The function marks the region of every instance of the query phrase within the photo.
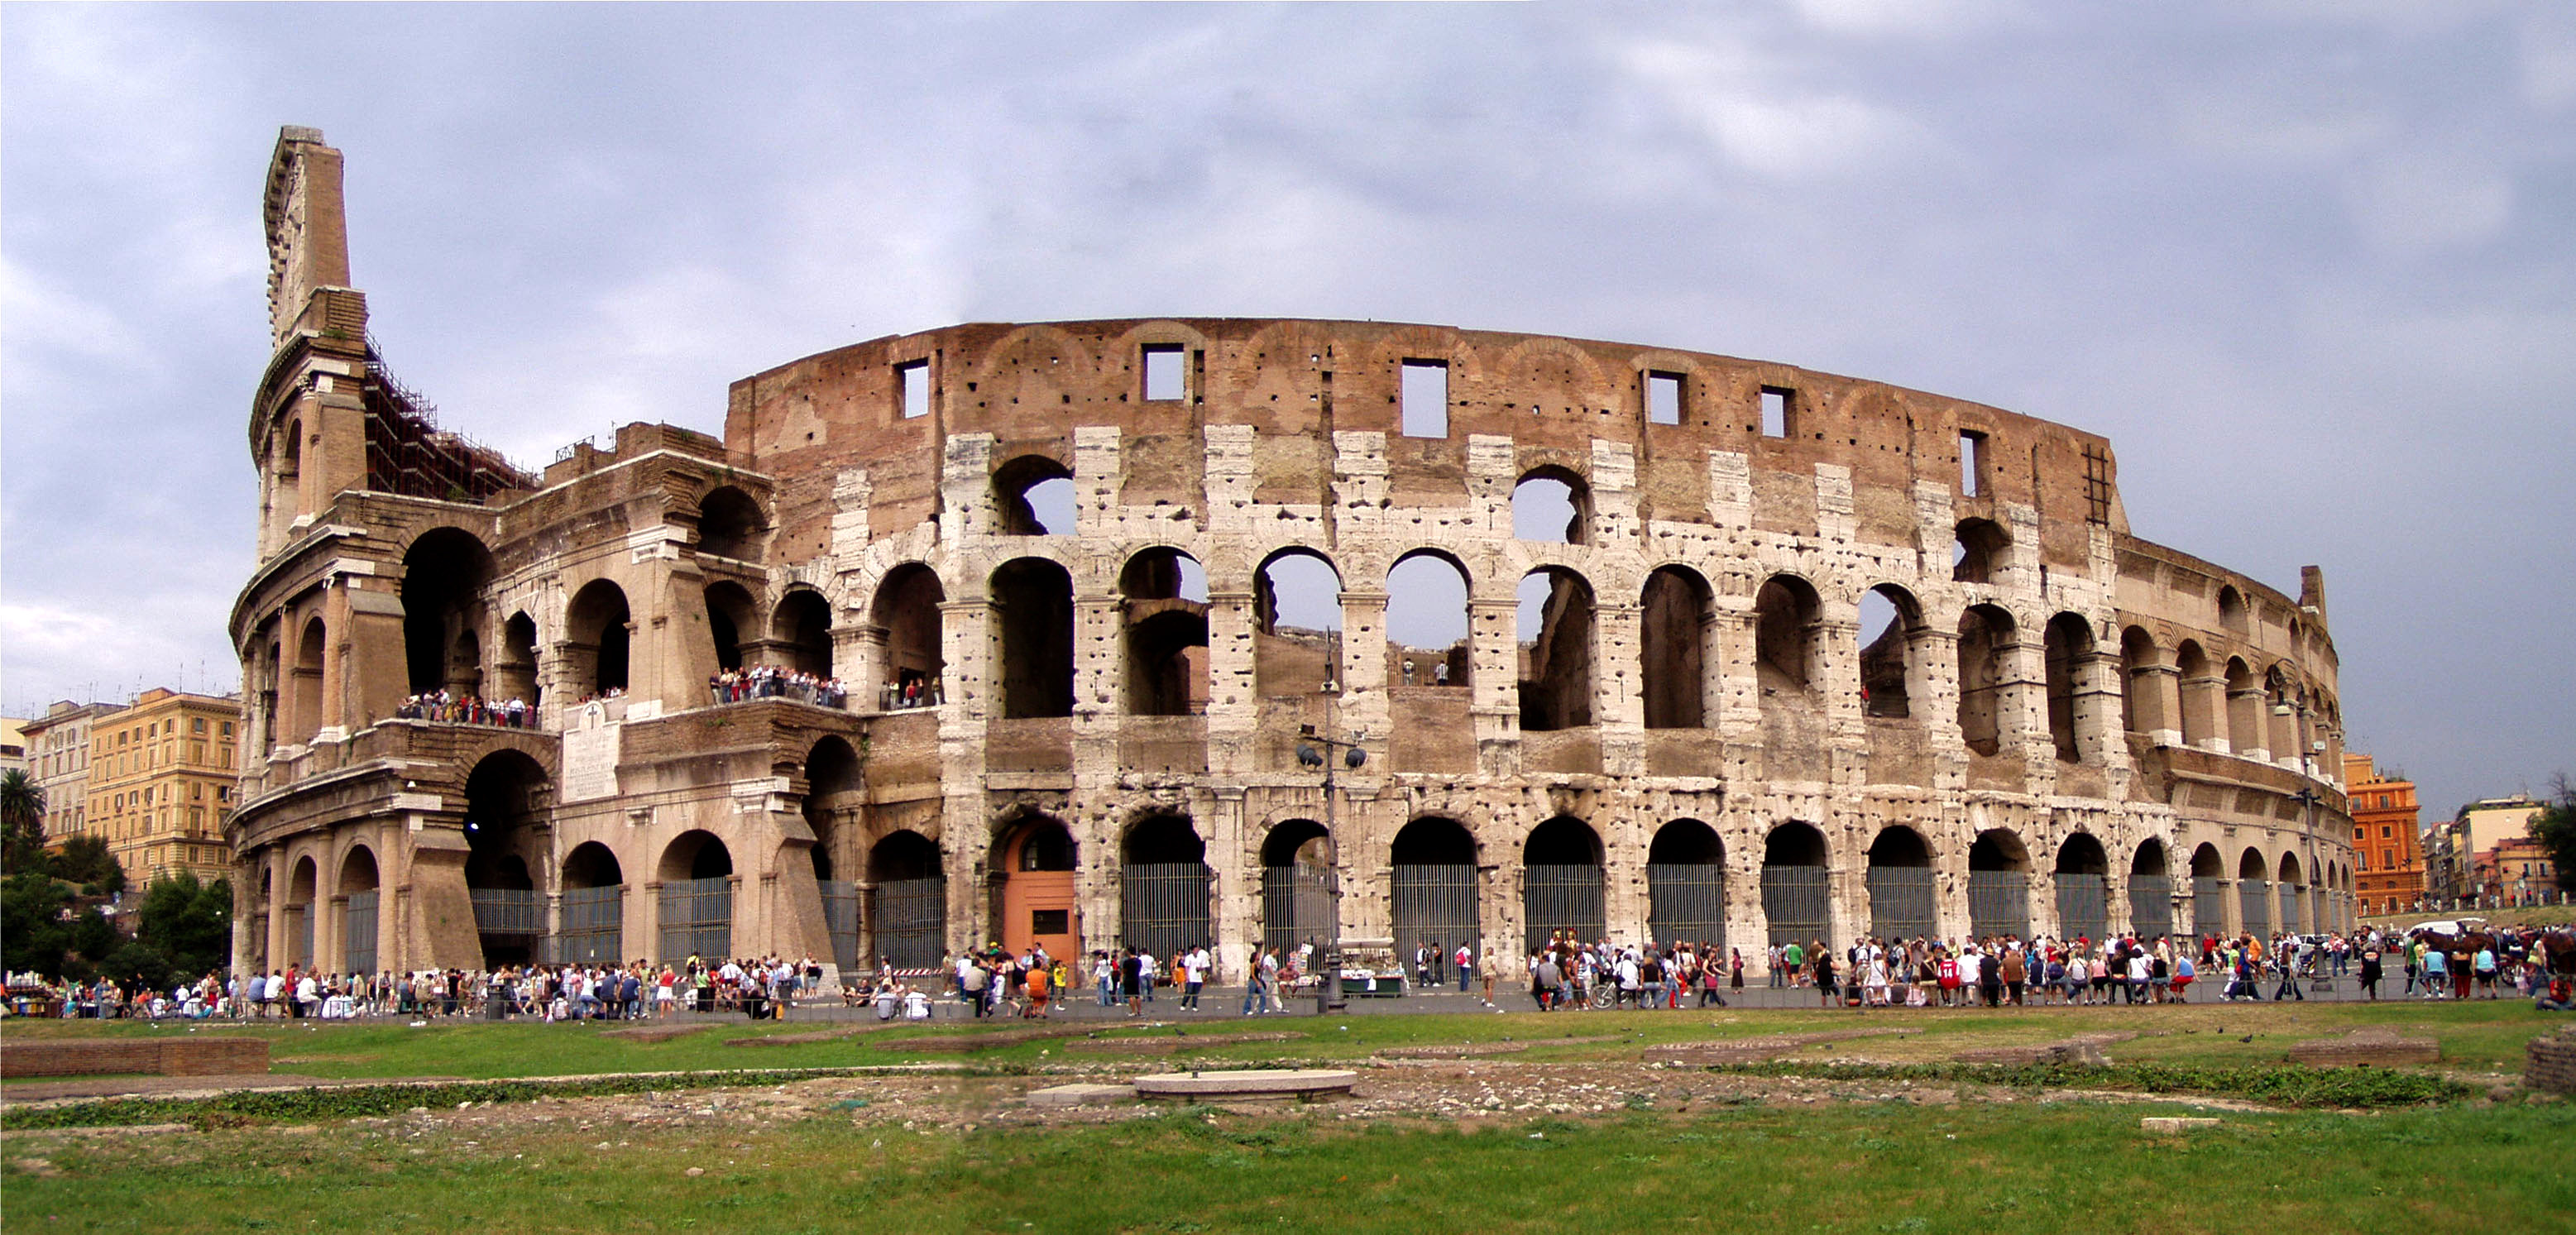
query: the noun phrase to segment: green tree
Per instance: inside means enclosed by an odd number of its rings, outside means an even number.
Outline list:
[[[68,890],[45,874],[30,871],[13,874],[0,884],[0,965],[12,973],[31,971],[49,977],[61,977],[72,940],[72,926],[62,920],[61,913],[72,897]]]
[[[2561,889],[2576,891],[2576,786],[2564,772],[2553,779],[2551,800],[2529,825],[2530,834],[2539,841],[2550,859],[2555,880]]]
[[[44,832],[45,803],[42,793],[23,769],[13,769],[0,776],[0,869],[12,874],[24,872],[43,872],[47,866]]]
[[[231,939],[231,896],[227,881],[219,879],[202,885],[191,872],[156,879],[145,892],[137,910],[138,940],[165,956],[169,971],[192,978],[225,968],[229,962]]]
[[[50,870],[55,877],[81,886],[85,895],[114,895],[127,889],[129,879],[103,837],[84,833],[71,837],[51,859]]]
[[[129,991],[166,989],[170,984],[173,972],[170,962],[158,949],[137,940],[125,944],[107,958],[100,966],[101,973]]]

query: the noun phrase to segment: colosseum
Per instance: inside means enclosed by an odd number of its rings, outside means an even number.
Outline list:
[[[1339,947],[1351,966],[1384,966],[1430,940],[1515,956],[1549,931],[1739,945],[1822,937],[2319,929],[2351,920],[2354,859],[2341,777],[2337,666],[2318,569],[2292,595],[2130,533],[2106,438],[1975,403],[1777,364],[1647,346],[1379,322],[1195,319],[965,324],[854,344],[753,374],[728,389],[723,437],[648,423],[567,447],[537,474],[450,432],[385,371],[350,279],[340,157],[313,129],[283,131],[266,182],[273,345],[247,435],[261,477],[257,567],[231,612],[252,741],[234,839],[240,965],[366,970],[770,952],[852,967],[925,964],[981,940],[1071,950],[1209,942],[1234,976],[1254,943]]]

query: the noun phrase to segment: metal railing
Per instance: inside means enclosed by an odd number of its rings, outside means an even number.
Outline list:
[[[1647,868],[1649,896],[1649,932],[1658,943],[1677,942],[1706,943],[1721,950],[1727,945],[1723,867],[1715,862],[1650,864]]]
[[[1211,872],[1204,862],[1181,863],[1130,863],[1122,871],[1120,931],[1122,945],[1138,947],[1158,958],[1171,958],[1187,947],[1216,943],[1209,935],[1209,916]]]
[[[1553,931],[1571,929],[1579,939],[1594,940],[1607,936],[1604,868],[1598,864],[1539,864],[1523,867],[1524,950],[1535,952],[1544,945]]]
[[[712,961],[730,953],[733,891],[730,875],[704,879],[664,881],[660,891],[660,953],[665,960],[675,960],[694,955]]]
[[[359,974],[371,973],[375,969],[378,946],[378,918],[379,892],[370,890],[351,894],[347,898],[344,911],[344,961],[347,972]]]
[[[1767,865],[1761,869],[1761,895],[1768,928],[1767,945],[1784,945],[1792,942],[1805,945],[1829,935],[1830,905],[1830,876],[1825,866]]]
[[[1871,912],[1871,934],[1882,940],[1895,941],[1937,936],[1936,873],[1931,867],[1870,866],[1866,876]]]

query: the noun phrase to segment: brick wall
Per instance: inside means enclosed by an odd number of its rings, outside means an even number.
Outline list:
[[[2527,1087],[2563,1094],[2576,1094],[2576,1028],[2535,1038],[2527,1044],[2527,1060],[2524,1080]]]
[[[7,1043],[0,1046],[0,1076],[11,1079],[136,1073],[183,1076],[266,1073],[269,1065],[267,1042],[254,1038],[194,1037],[176,1040],[94,1039]]]

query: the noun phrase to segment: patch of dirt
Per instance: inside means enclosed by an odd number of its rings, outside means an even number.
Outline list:
[[[651,1043],[663,1042],[707,1029],[707,1024],[659,1024],[602,1031],[600,1037]]]

